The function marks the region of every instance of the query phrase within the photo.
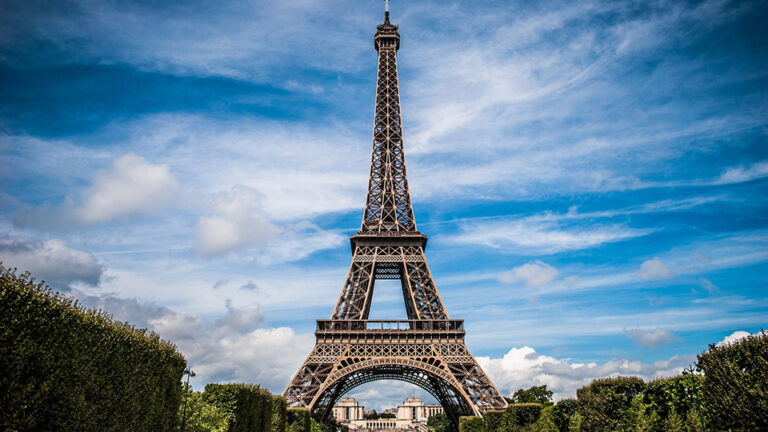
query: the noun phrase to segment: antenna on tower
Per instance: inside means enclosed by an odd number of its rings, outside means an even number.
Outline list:
[[[389,0],[385,0],[385,24],[390,24],[389,19]]]

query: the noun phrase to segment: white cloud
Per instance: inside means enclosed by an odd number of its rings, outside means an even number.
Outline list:
[[[518,281],[523,281],[529,287],[538,287],[549,283],[556,278],[558,274],[558,270],[551,266],[540,261],[536,261],[516,267],[509,271],[499,275],[498,280],[505,283],[510,283]]]
[[[178,187],[178,182],[171,172],[168,165],[161,164],[157,165],[149,163],[142,157],[131,154],[126,154],[115,159],[111,170],[99,173],[94,180],[92,186],[84,192],[82,206],[75,211],[76,218],[85,223],[104,222],[118,217],[142,213],[150,213],[161,207],[166,206],[173,198]]]
[[[732,167],[727,168],[725,172],[713,183],[717,184],[727,184],[732,183],[745,182],[768,176],[768,161],[760,161],[746,168],[742,166]]]
[[[269,265],[282,262],[299,260],[318,250],[338,246],[343,240],[341,234],[321,229],[312,223],[305,221],[277,225],[271,222],[265,214],[262,204],[262,195],[255,189],[243,186],[235,186],[230,193],[221,195],[215,202],[213,215],[200,217],[197,226],[198,239],[196,253],[206,257],[220,256],[235,251],[246,251],[241,256],[248,257],[262,265]]]
[[[670,332],[660,328],[658,328],[653,331],[645,331],[637,329],[630,330],[626,330],[625,333],[628,338],[634,341],[636,345],[648,348],[655,348],[661,345],[668,344],[680,340],[677,336]]]
[[[447,241],[482,245],[499,249],[508,252],[524,254],[541,255],[552,254],[564,251],[586,249],[609,243],[647,235],[655,230],[649,229],[637,229],[619,225],[603,225],[562,227],[552,222],[538,221],[526,218],[512,221],[497,221],[468,223],[462,226],[462,233],[448,238]]]
[[[477,357],[477,360],[499,389],[506,395],[510,395],[518,389],[544,384],[555,393],[555,399],[574,397],[577,389],[598,378],[613,376],[639,376],[647,380],[659,377],[678,375],[683,368],[692,358],[675,356],[667,360],[650,363],[617,358],[600,364],[594,362],[586,363],[573,362],[566,358],[558,358],[539,354],[533,347],[525,346],[520,348],[512,348],[501,358]]]
[[[200,217],[197,225],[198,239],[197,252],[205,256],[214,256],[242,249],[254,245],[267,243],[278,234],[279,229],[264,216],[261,206],[261,195],[254,189],[242,186],[236,186],[231,193],[218,198],[214,205],[214,215]]]
[[[192,379],[193,385],[200,387],[210,382],[240,381],[260,384],[274,393],[280,393],[313,346],[314,338],[312,334],[297,334],[288,327],[267,328],[260,308],[256,303],[237,308],[230,300],[225,303],[226,311],[212,322],[203,319],[201,315],[178,312],[164,307],[131,299],[119,298],[108,294],[88,295],[75,290],[75,294],[85,306],[103,308],[117,319],[130,321],[140,327],[146,327],[159,333],[161,337],[171,340],[185,357],[197,376]]]
[[[672,271],[660,258],[653,258],[642,263],[638,274],[642,279],[649,280],[653,280],[666,279],[672,277]]]
[[[751,335],[751,333],[744,331],[734,331],[731,335],[727,336],[721,341],[717,343],[717,346],[722,346],[731,344]]]
[[[42,279],[53,284],[59,283],[67,285],[74,282],[80,282],[92,285],[98,284],[103,272],[103,268],[92,254],[68,247],[63,240],[53,239],[42,242],[9,238],[0,238],[0,259],[6,267],[16,267],[23,271],[28,271],[38,280]]]

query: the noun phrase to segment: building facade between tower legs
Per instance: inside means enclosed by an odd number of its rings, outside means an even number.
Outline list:
[[[391,412],[395,413],[395,418],[365,419],[366,409],[352,397],[344,397],[333,407],[332,414],[336,421],[354,431],[362,432],[367,431],[387,431],[391,430],[404,431],[410,430],[417,431],[426,431],[426,425],[429,418],[435,415],[444,413],[442,406],[425,404],[422,399],[415,397],[409,397],[400,405],[396,408],[383,411],[386,413]]]

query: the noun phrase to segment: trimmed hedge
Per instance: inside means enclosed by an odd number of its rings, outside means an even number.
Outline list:
[[[310,412],[307,408],[299,407],[297,408],[288,408],[286,417],[289,431],[292,432],[311,432],[311,419]]]
[[[577,390],[577,396],[579,404],[579,410],[582,417],[581,430],[585,432],[619,431],[630,430],[633,421],[631,417],[632,400],[643,392],[645,385],[644,381],[638,377],[616,377],[595,380],[590,384]]]
[[[216,406],[221,410],[231,415],[228,432],[264,432],[272,429],[273,397],[270,392],[255,385],[236,383],[229,384],[207,384],[203,393],[203,400]]]
[[[508,430],[514,431],[522,429],[537,422],[541,412],[543,405],[538,403],[516,403],[508,405],[505,411],[506,422],[508,426]]]
[[[504,410],[490,410],[483,413],[484,425],[484,432],[506,432],[507,430],[506,419]]]
[[[707,426],[716,429],[742,431],[768,430],[768,332],[762,331],[758,334],[748,336],[733,343],[720,346],[710,345],[709,349],[698,356],[698,365],[704,370],[705,376],[702,390]]]
[[[175,426],[182,393],[181,376],[187,362],[173,344],[163,340],[155,333],[115,321],[102,311],[83,308],[75,300],[53,291],[42,283],[35,283],[27,272],[21,275],[0,265],[0,390],[0,429],[22,431],[60,430],[73,431],[169,431]]]
[[[459,432],[483,432],[484,428],[483,417],[477,416],[461,416],[459,419]]]
[[[287,411],[287,406],[286,401],[284,397],[281,396],[271,395],[272,404],[271,432],[286,432]]]

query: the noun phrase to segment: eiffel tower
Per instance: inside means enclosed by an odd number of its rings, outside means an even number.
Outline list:
[[[489,409],[504,409],[507,403],[467,349],[464,340],[463,320],[450,319],[439,295],[424,254],[428,237],[417,230],[410,198],[403,145],[396,54],[400,45],[398,26],[391,24],[387,4],[384,23],[378,26],[373,42],[378,54],[378,70],[370,177],[364,214],[360,231],[350,237],[353,260],[330,320],[317,320],[316,345],[283,392],[289,406],[309,408],[316,419],[323,420],[328,416],[334,404],[345,394],[357,386],[376,380],[398,380],[415,384],[433,395],[443,407],[454,426],[461,415],[478,415]],[[400,279],[408,320],[368,320],[376,279]]]

